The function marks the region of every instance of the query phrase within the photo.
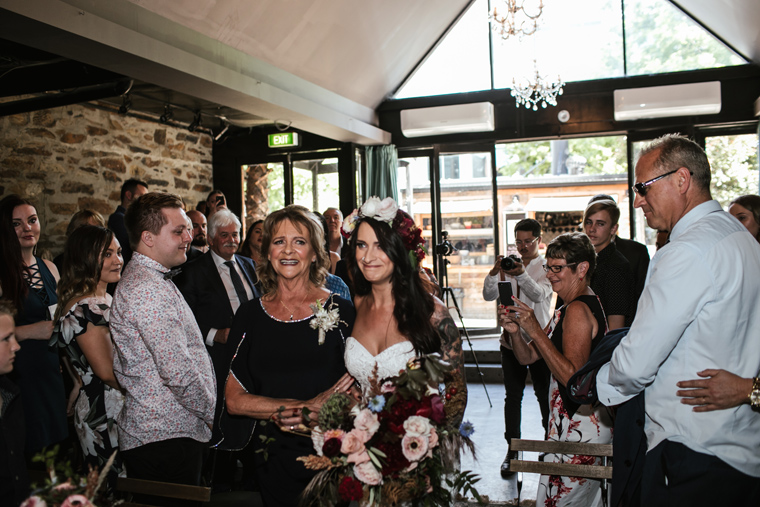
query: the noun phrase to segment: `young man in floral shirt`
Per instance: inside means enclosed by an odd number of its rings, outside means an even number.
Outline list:
[[[185,262],[187,246],[192,239],[188,229],[188,222],[179,196],[161,193],[147,193],[133,203],[127,211],[125,222],[134,254],[117,287],[113,302],[110,325],[115,348],[114,371],[117,379],[125,391],[125,405],[118,419],[120,449],[130,477],[160,481],[198,485],[210,437],[216,399],[216,388],[213,368],[198,326],[190,309],[171,279],[171,269]]]

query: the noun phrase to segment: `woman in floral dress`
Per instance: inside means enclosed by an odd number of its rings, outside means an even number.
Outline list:
[[[515,298],[515,306],[501,307],[499,312],[501,324],[520,364],[529,364],[543,357],[551,372],[549,403],[551,411],[547,439],[556,441],[610,444],[612,440],[612,417],[609,409],[600,404],[577,405],[567,397],[566,384],[570,377],[586,363],[592,350],[606,331],[606,318],[598,298],[589,287],[589,279],[593,274],[596,263],[596,254],[588,237],[581,233],[566,233],[555,238],[547,248],[545,270],[553,288],[565,303],[556,313],[555,317],[545,330],[541,329],[531,308]],[[594,507],[603,505],[600,481],[585,478],[541,475],[536,506],[557,507],[574,505]],[[592,456],[546,454],[544,462],[598,464],[600,459]]]
[[[98,469],[102,468],[118,446],[116,419],[123,405],[123,397],[113,372],[113,351],[108,325],[112,298],[106,291],[107,284],[120,281],[123,262],[119,242],[110,230],[97,226],[83,226],[72,233],[65,246],[62,277],[58,287],[58,297],[59,303],[55,318],[57,325],[51,340],[51,345],[61,347],[64,362],[68,361],[79,378],[75,384],[80,386],[78,395],[75,399],[74,412],[75,427],[84,455],[86,464]],[[121,470],[121,461],[117,455],[114,469],[110,472],[109,481],[112,486],[116,476]]]

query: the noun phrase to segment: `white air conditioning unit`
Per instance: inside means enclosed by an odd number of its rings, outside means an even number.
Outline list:
[[[618,90],[614,90],[614,115],[615,121],[624,121],[640,119],[715,114],[721,112],[721,90],[720,81],[711,82],[663,86]]]
[[[476,103],[425,108],[402,110],[400,115],[402,134],[408,138],[446,134],[494,131],[494,105],[489,102]]]

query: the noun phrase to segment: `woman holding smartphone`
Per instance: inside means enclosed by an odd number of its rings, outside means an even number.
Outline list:
[[[520,364],[529,364],[543,358],[551,373],[549,402],[551,410],[547,440],[592,443],[610,443],[612,439],[612,414],[604,405],[577,405],[567,397],[566,384],[570,377],[586,363],[592,350],[607,330],[606,318],[600,302],[588,285],[596,264],[596,253],[588,237],[581,233],[567,233],[557,237],[547,247],[545,268],[553,289],[566,303],[555,312],[555,317],[544,330],[535,318],[534,310],[515,297],[515,306],[501,306],[499,312],[500,323],[505,331],[505,336]],[[575,505],[602,506],[600,482],[595,480],[541,475],[536,505],[556,506]],[[544,462],[594,464],[599,458],[588,456],[546,454]]]

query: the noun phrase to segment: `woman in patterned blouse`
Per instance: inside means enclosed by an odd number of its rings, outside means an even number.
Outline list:
[[[75,427],[87,464],[100,470],[118,446],[117,428],[115,420],[123,405],[123,397],[113,371],[113,349],[108,326],[112,297],[106,292],[107,284],[120,281],[123,262],[119,242],[111,231],[102,227],[86,225],[76,230],[69,236],[65,247],[62,277],[58,287],[58,307],[55,318],[56,327],[50,344],[61,348],[65,359],[73,368],[78,379],[79,387],[74,407]],[[120,468],[120,460],[116,459],[114,471],[110,477],[111,486]]]

